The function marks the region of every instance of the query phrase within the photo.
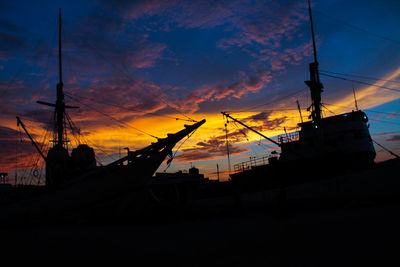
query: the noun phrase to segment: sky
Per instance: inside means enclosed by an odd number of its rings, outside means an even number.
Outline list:
[[[307,108],[310,104],[310,92],[303,82],[308,79],[308,64],[313,61],[310,25],[306,1],[285,0],[281,1],[220,1],[216,0],[182,1],[75,0],[65,1],[0,1],[0,157],[0,171],[27,177],[29,170],[42,168],[43,164],[29,141],[17,126],[15,117],[19,115],[31,133],[44,150],[50,146],[51,135],[49,128],[53,114],[51,108],[37,104],[37,100],[54,103],[58,78],[58,10],[62,9],[63,80],[66,104],[81,107],[67,112],[80,133],[76,139],[70,134],[70,149],[80,143],[86,143],[94,148],[100,164],[110,163],[126,153],[125,146],[133,150],[142,148],[170,133],[177,132],[193,120],[208,120],[190,138],[177,145],[171,167],[163,164],[158,171],[174,172],[195,166],[210,179],[216,179],[217,163],[223,179],[227,179],[228,165],[226,143],[225,121],[220,112],[225,111],[273,139],[285,131],[293,132],[300,121],[296,100],[300,103],[303,119],[308,120]],[[368,114],[372,139],[395,153],[400,154],[400,19],[400,2],[396,0],[347,1],[337,0],[312,1],[318,59],[324,91],[322,95],[323,117],[355,110],[353,87],[356,95],[358,107]],[[261,157],[278,148],[266,140],[231,122],[227,124],[231,166],[254,157]],[[377,162],[394,157],[376,145]]]

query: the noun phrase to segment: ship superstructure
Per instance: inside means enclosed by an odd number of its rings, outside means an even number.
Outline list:
[[[376,153],[374,148],[372,139],[369,132],[368,117],[363,111],[358,110],[338,115],[327,117],[322,116],[321,105],[321,96],[323,85],[320,81],[316,48],[310,3],[308,2],[313,48],[314,62],[309,64],[310,79],[305,82],[310,90],[312,104],[307,110],[311,111],[310,121],[299,123],[300,131],[287,134],[278,137],[278,141],[272,140],[259,132],[234,118],[225,112],[221,112],[227,118],[239,123],[270,141],[279,147],[281,151],[279,159],[275,153],[269,157],[265,157],[261,160],[257,159],[235,165],[235,173],[231,175],[232,180],[241,177],[261,176],[271,174],[272,169],[278,172],[282,175],[286,173],[301,173],[301,170],[312,175],[320,175],[313,170],[335,170],[335,171],[358,167],[364,167],[373,163]],[[280,165],[285,167],[279,170],[275,170],[276,166],[267,167],[266,165]],[[260,169],[265,170],[260,172]]]

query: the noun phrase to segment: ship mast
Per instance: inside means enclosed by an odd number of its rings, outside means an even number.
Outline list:
[[[62,52],[61,54],[62,49],[61,44],[61,25],[62,21],[61,14],[61,7],[59,10],[59,82],[57,85],[57,97],[55,109],[56,115],[57,136],[57,140],[55,140],[55,146],[57,146],[62,147],[64,143],[63,137],[64,129],[64,114],[65,110],[64,95],[63,91],[62,72]]]
[[[312,108],[311,113],[312,120],[318,122],[321,120],[321,95],[323,86],[321,82],[320,83],[318,64],[317,56],[315,39],[311,8],[310,0],[308,0],[309,15],[312,37],[313,48],[314,62],[309,64],[310,77],[310,81],[305,81],[306,85],[310,88],[312,102],[311,107]]]
[[[66,141],[64,138],[64,123],[65,125],[64,117],[66,108],[80,108],[75,106],[69,106],[65,105],[64,98],[63,86],[62,73],[62,51],[61,32],[62,26],[61,7],[59,10],[59,42],[58,46],[59,70],[59,81],[57,85],[57,96],[55,104],[49,103],[42,101],[37,101],[37,103],[53,107],[55,108],[55,134],[53,142],[54,142],[54,147],[63,148]]]

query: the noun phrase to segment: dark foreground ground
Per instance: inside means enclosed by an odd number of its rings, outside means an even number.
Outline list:
[[[272,213],[268,211],[244,214],[219,218],[191,219],[173,223],[145,225],[141,224],[73,225],[55,226],[9,227],[0,229],[2,248],[0,252],[4,263],[11,261],[3,266],[17,266],[21,263],[40,266],[81,265],[94,266],[100,264],[115,266],[296,266],[400,266],[399,236],[398,231],[400,223],[399,204],[396,200],[370,203],[356,203],[340,209],[334,209],[303,212],[283,212]]]
[[[232,197],[223,197],[195,202],[189,212],[177,210],[164,210],[156,216],[150,216],[145,219],[139,215],[127,218],[123,217],[108,216],[106,220],[70,220],[65,223],[21,223],[13,224],[0,222],[0,246],[1,266],[96,266],[100,264],[104,266],[400,266],[400,175],[400,159],[379,165],[373,169],[289,188],[285,192],[285,200],[281,202],[281,194],[279,190],[265,191],[242,195],[239,208]]]

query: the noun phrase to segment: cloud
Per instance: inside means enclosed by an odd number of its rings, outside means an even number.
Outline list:
[[[54,110],[45,108],[46,109],[28,109],[23,111],[22,116],[23,117],[31,119],[33,122],[38,123],[42,125],[42,127],[47,128],[51,127],[53,124],[53,111]]]
[[[73,42],[69,44],[71,48],[70,56],[73,65],[85,71],[92,71],[106,73],[108,74],[111,71],[117,74],[122,73],[129,76],[134,69],[140,69],[152,67],[162,56],[167,47],[165,44],[147,41],[147,35],[129,30],[122,25],[117,27],[115,31],[109,26],[104,29],[91,29],[94,25],[90,25],[90,29],[83,28],[76,31]],[[93,23],[102,25],[104,22],[99,22],[105,18],[95,18]],[[114,39],[117,33],[124,36],[124,41]],[[81,58],[81,53],[85,53],[85,58]]]
[[[0,51],[10,51],[17,50],[21,48],[25,45],[24,41],[20,38],[19,37],[4,33],[0,33]]]
[[[210,160],[215,159],[219,157],[223,157],[227,155],[226,145],[218,146],[218,148],[213,148],[209,150],[207,149],[209,145],[206,146],[194,149],[189,149],[185,150],[182,154],[175,157],[177,161],[182,162],[186,162],[206,160]],[[230,144],[229,147],[229,152],[231,156],[245,152],[249,151],[241,146],[234,146]]]
[[[208,140],[204,140],[197,143],[195,147],[182,150],[182,154],[175,157],[178,161],[183,162],[187,162],[199,160],[208,160],[226,156],[227,152],[226,141],[226,136],[229,141],[229,151],[230,155],[234,155],[249,151],[241,144],[237,144],[245,140],[248,129],[244,129],[228,133],[228,137],[224,134],[222,135],[210,137]]]
[[[227,50],[239,47],[246,51],[245,46],[256,44],[251,50],[251,54],[259,61],[267,61],[272,66],[272,70],[284,70],[283,64],[288,62],[292,64],[298,62],[311,51],[309,39],[305,44],[294,47],[283,47],[292,40],[302,35],[299,31],[299,26],[308,19],[303,7],[304,3],[291,2],[279,3],[275,1],[260,1],[256,0],[250,1],[178,1],[132,1],[120,0],[118,5],[114,5],[115,14],[119,21],[117,26],[132,29],[129,26],[141,19],[152,18],[144,27],[146,31],[168,31],[181,28],[186,29],[198,28],[203,29],[209,29],[224,26],[223,30],[231,36],[220,39],[217,43],[218,47]],[[105,5],[110,6],[107,1],[103,1]],[[111,21],[117,21],[113,16]]]
[[[23,81],[17,78],[15,78],[7,82],[0,81],[0,111],[3,116],[10,115],[14,116],[19,108],[28,104],[30,100],[30,95],[26,93],[27,86]]]
[[[118,1],[119,5],[118,12],[119,16],[126,19],[126,25],[133,24],[141,19],[152,18],[145,29],[149,31],[167,31],[180,28],[189,29],[196,28],[209,29],[224,25],[223,30],[233,36],[224,38],[216,42],[218,47],[228,51],[238,47],[252,55],[257,61],[249,66],[255,70],[251,71],[237,71],[239,78],[231,82],[221,81],[210,84],[205,84],[190,92],[183,100],[182,107],[187,112],[197,112],[201,103],[217,101],[228,98],[241,98],[251,93],[257,93],[268,85],[277,72],[285,70],[287,65],[297,64],[306,56],[310,56],[310,41],[303,44],[288,45],[293,38],[298,35],[299,26],[308,18],[303,11],[301,3],[291,4],[282,4],[271,1],[252,1],[248,2],[240,1],[168,1],[164,2],[158,1]],[[135,66],[152,66],[162,55],[161,51],[168,51],[167,47],[159,46],[154,56],[146,57],[138,57],[140,63]],[[245,46],[255,44],[252,50],[246,50]],[[277,14],[280,18],[276,20]]]
[[[120,131],[121,124],[115,120],[136,125],[138,117],[155,113],[164,115],[170,111],[167,104],[186,113],[208,111],[210,106],[217,106],[219,101],[244,98],[248,96],[254,96],[271,84],[274,78],[286,70],[289,65],[298,64],[311,53],[311,43],[302,39],[301,26],[307,19],[302,3],[254,0],[250,1],[158,1],[154,0],[132,1],[128,0],[104,1],[97,0],[101,3],[92,14],[80,21],[71,29],[66,28],[65,49],[64,57],[74,72],[64,75],[65,92],[74,98],[66,97],[67,104],[80,106],[80,110],[70,110],[70,115],[85,134],[106,142],[113,130]],[[240,66],[229,72],[229,78],[205,79],[193,84],[194,90],[188,92],[184,85],[177,90],[165,90],[169,94],[163,92],[162,88],[179,88],[162,82],[174,80],[174,76],[158,79],[163,71],[168,75],[175,70],[156,69],[163,60],[171,60],[170,56],[180,51],[172,51],[172,43],[181,41],[168,38],[168,42],[162,39],[174,30],[173,34],[183,32],[197,33],[198,29],[204,30],[200,34],[210,35],[214,46],[210,58],[216,55],[223,57],[240,54],[240,58],[221,62],[220,67],[240,59]],[[225,133],[215,137],[214,135],[199,142],[191,148],[184,149],[177,159],[184,161],[221,157],[226,155]],[[289,119],[285,117],[277,118],[270,112],[260,112],[243,120],[258,130],[275,130]],[[12,114],[15,106],[39,96],[28,93],[20,94],[31,85],[21,84],[13,90],[7,90],[8,96],[15,95],[9,104],[4,98],[0,110]],[[23,115],[41,123],[45,121],[52,110],[49,106],[38,109],[23,106]],[[3,45],[5,49],[14,43],[16,48],[24,46],[23,40],[18,40],[18,28],[4,24],[8,29],[3,37],[6,41]],[[228,133],[231,153],[236,154],[246,151],[241,143],[245,138],[241,131]],[[41,88],[51,88],[46,92],[54,92],[55,84],[51,84],[47,76],[54,77],[58,74],[51,69],[41,77]],[[42,56],[38,56],[29,62],[45,69],[45,64]],[[47,54],[49,46],[39,43],[37,53],[41,55]],[[155,129],[144,123],[142,129],[151,132]],[[110,148],[109,143],[101,144],[104,149]],[[40,99],[53,103],[54,99]],[[167,129],[170,124],[161,125]],[[135,143],[134,137],[128,142]],[[52,54],[56,55],[57,51],[53,49]],[[172,60],[180,61],[180,57]]]
[[[149,114],[168,108],[165,102],[166,97],[159,87],[138,77],[128,81],[125,77],[116,76],[93,79],[87,86],[80,84],[66,84],[65,93],[65,99],[66,105],[79,106],[79,109],[66,109],[67,113],[74,123],[76,127],[80,128],[80,133],[86,137],[91,136],[95,138],[95,135],[99,133],[104,134],[105,131],[113,129],[124,129],[125,132],[133,131],[137,133],[133,122],[137,119]],[[18,113],[22,118],[26,118],[32,121],[42,128],[50,128],[52,121],[52,114],[54,114],[54,108],[33,103],[40,100],[52,103],[55,101],[53,97],[34,96],[32,108],[28,107]],[[7,114],[14,114],[11,109]]]
[[[373,138],[376,138],[389,135],[393,135],[393,134],[397,133],[397,131],[394,131],[390,132],[381,132],[373,135]]]
[[[18,51],[19,51],[27,45],[24,39],[17,35],[21,34],[20,33],[22,29],[18,26],[10,21],[5,19],[0,19],[0,60],[7,60],[11,57],[11,53]]]
[[[148,30],[163,30],[168,31],[172,28],[206,28],[213,27],[227,23],[234,15],[238,5],[242,1],[209,1],[205,0],[201,1],[185,1],[181,0],[169,1],[160,1],[155,0],[151,1],[118,1],[122,4],[119,10],[123,17],[135,20],[148,16],[153,16],[153,22],[145,28]]]
[[[217,44],[222,48],[227,49],[233,46],[243,47],[253,43],[258,43],[265,47],[271,47],[276,48],[281,47],[283,41],[292,39],[299,29],[299,27],[307,18],[301,7],[304,3],[281,3],[274,1],[254,1],[254,2],[250,10],[248,8],[243,10],[245,13],[250,12],[253,16],[242,16],[234,17],[234,26],[239,29],[238,33],[233,37],[223,39]]]
[[[89,91],[96,86],[96,91],[100,93],[95,98],[102,99],[125,100],[113,102],[118,103],[130,102],[130,109],[138,109],[140,114],[157,111],[166,106],[162,101],[152,99],[146,91],[132,90],[136,85],[136,79],[141,79],[132,74],[136,70],[155,66],[159,60],[164,59],[169,50],[166,44],[150,41],[149,37],[140,30],[140,19],[148,19],[145,24],[156,25],[157,30],[164,29],[170,26],[177,28],[212,28],[226,24],[245,34],[246,38],[264,45],[273,40],[278,43],[292,36],[302,19],[300,11],[296,10],[296,6],[290,6],[262,1],[254,1],[250,4],[242,1],[165,1],[128,1],[120,0],[111,5],[108,1],[100,1],[103,5],[108,7],[85,18],[72,30],[67,42],[64,46],[67,51],[66,56],[78,75],[80,80],[97,79],[97,83],[92,82],[86,87]],[[173,107],[182,106],[184,111],[191,112],[199,111],[199,105],[204,102],[217,101],[228,98],[241,98],[251,93],[257,93],[271,82],[273,75],[270,70],[283,70],[286,63],[297,62],[301,59],[303,49],[299,48],[287,48],[283,54],[272,51],[262,50],[257,53],[260,62],[267,61],[273,66],[256,66],[256,70],[249,72],[237,71],[239,77],[236,81],[230,82],[221,81],[211,84],[204,84],[188,94],[181,103],[182,97],[171,94],[170,99],[174,99]],[[281,23],[274,20],[271,28],[271,19],[265,17],[265,10],[271,14],[279,14],[283,15]],[[138,99],[134,99],[125,92],[135,95]],[[151,82],[147,82],[148,85],[159,86]],[[116,92],[113,96],[107,91]],[[122,91],[125,98],[119,97]],[[164,19],[158,22],[159,17]],[[125,109],[127,104],[122,104]],[[74,87],[68,87],[74,91]],[[235,44],[241,46],[240,42]]]
[[[385,117],[387,118],[395,118],[399,116],[399,112],[395,112],[397,113],[390,114]]]
[[[206,101],[215,101],[223,99],[229,97],[240,98],[245,95],[249,93],[255,93],[259,91],[267,85],[271,81],[272,77],[269,71],[260,71],[253,76],[249,76],[243,72],[240,72],[240,79],[234,83],[228,84],[223,82],[213,85],[206,85],[199,88],[191,92],[185,99],[183,105],[184,109],[190,112],[194,112],[198,110],[200,104]]]
[[[287,65],[296,65],[300,63],[302,59],[311,55],[312,47],[311,48],[312,42],[307,42],[296,46],[292,48],[279,49],[275,48],[268,48],[260,50],[258,54],[253,54],[259,61],[268,63],[272,71],[280,71],[285,70]]]
[[[115,78],[95,79],[88,88],[77,88],[73,93],[73,97],[70,101],[75,102],[81,98],[81,104],[82,108],[79,112],[83,110],[93,113],[100,113],[96,110],[99,110],[104,113],[114,116],[119,119],[123,119],[127,116],[137,116],[155,112],[166,107],[166,103],[162,100],[166,97],[162,92],[160,88],[156,85],[139,78],[132,80],[128,80],[124,77],[113,77]]]
[[[37,156],[37,153],[33,146],[30,142],[24,141],[22,143],[21,138],[25,139],[25,135],[23,136],[17,131],[8,127],[0,126],[0,148],[1,146],[0,155],[0,168],[6,172],[15,169],[15,165],[17,160],[20,167],[21,167],[21,164],[26,165],[31,162],[31,156]]]
[[[21,32],[22,30],[22,28],[14,23],[8,20],[4,19],[0,19],[0,28],[2,31],[11,32]],[[1,4],[0,6],[1,8]]]
[[[399,95],[397,91],[391,90],[386,90],[379,87],[391,87],[389,80],[397,80],[400,76],[400,66],[398,68],[392,71],[381,78],[381,80],[375,82],[374,85],[364,87],[358,90],[357,91],[357,99],[358,105],[363,107],[365,109],[372,108],[394,100],[399,99]],[[353,93],[348,93],[346,96],[336,100],[333,106],[354,106],[354,97]],[[392,115],[395,116],[395,114]],[[372,117],[372,115],[369,116]]]
[[[143,43],[143,47],[139,46],[140,49],[136,49],[127,56],[126,59],[128,64],[136,68],[146,68],[154,66],[157,60],[161,58],[162,52],[166,49],[166,45],[165,44],[153,43],[149,44]]]
[[[387,141],[394,142],[400,142],[400,135],[394,135],[389,138],[385,140]]]
[[[287,117],[285,116],[278,118],[271,119],[270,117],[272,113],[272,111],[268,111],[270,112],[261,112],[257,114],[244,119],[242,120],[245,122],[249,121],[250,122],[255,122],[258,124],[262,123],[260,124],[262,125],[257,127],[259,131],[267,131],[276,130],[276,129],[281,127],[281,125],[287,121]]]

